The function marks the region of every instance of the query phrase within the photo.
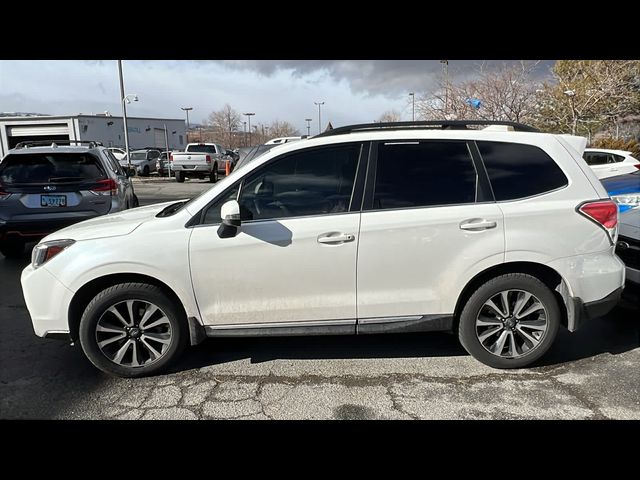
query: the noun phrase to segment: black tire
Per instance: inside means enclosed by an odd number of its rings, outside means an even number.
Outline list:
[[[0,243],[0,252],[4,257],[9,258],[23,258],[25,251],[25,243],[20,241],[4,241]]]
[[[143,171],[142,176],[146,176],[145,177],[149,176],[150,172],[150,170],[148,166],[145,166],[143,169]]]
[[[458,332],[459,340],[467,352],[479,361],[491,367],[503,369],[514,368],[522,368],[530,365],[544,355],[554,342],[561,320],[561,314],[557,299],[551,290],[537,278],[527,274],[514,273],[499,276],[488,281],[477,289],[468,300],[463,309],[460,318]],[[514,358],[509,358],[489,352],[481,343],[476,333],[476,319],[485,303],[494,296],[505,290],[521,290],[533,294],[542,304],[546,312],[547,328],[538,344],[527,352]]]
[[[89,360],[99,369],[109,374],[124,377],[141,377],[155,374],[166,368],[178,358],[187,346],[189,334],[186,319],[183,312],[168,299],[159,287],[143,283],[124,283],[109,287],[97,294],[86,307],[81,319],[79,329],[79,338],[82,349]],[[171,332],[171,340],[169,346],[159,359],[148,365],[136,366],[121,365],[111,360],[100,350],[96,336],[96,331],[99,319],[110,307],[120,302],[134,299],[152,303],[160,308],[169,321]]]
[[[178,183],[182,183],[186,180],[185,179],[183,172],[179,171],[176,171],[175,174],[175,178]]]
[[[216,183],[218,180],[218,175],[217,164],[214,164],[211,172],[209,175],[209,182],[214,183]]]
[[[133,202],[131,208],[135,208],[139,207],[139,200],[136,194],[133,194]]]

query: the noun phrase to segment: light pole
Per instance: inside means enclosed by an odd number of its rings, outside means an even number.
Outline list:
[[[320,135],[321,131],[321,106],[324,105],[325,102],[323,101],[321,102],[314,102],[314,104],[318,106],[318,119],[319,117],[318,124],[318,132]]]
[[[193,107],[181,107],[181,111],[182,110],[186,112],[187,129],[186,136],[187,137],[186,140],[188,144],[189,142],[188,136],[190,127],[189,118],[189,111],[193,110]]]
[[[131,103],[131,98],[137,102],[138,100],[138,96],[134,94],[128,94],[130,95],[125,95],[122,101],[123,109],[123,119],[125,135],[125,150],[127,155],[128,165],[128,169],[131,169],[131,162],[129,148],[128,135],[128,131],[126,113],[126,104]]]
[[[310,122],[313,120],[310,118],[306,118],[305,120],[307,123],[307,129],[308,133],[307,135],[309,138],[310,134]]]
[[[128,97],[132,97],[134,101],[138,101],[137,95],[125,95],[125,93],[122,69],[122,61],[118,59],[118,66],[120,87],[121,97],[121,102],[123,110],[124,136],[125,142],[125,149],[128,161],[129,170],[131,168],[131,164],[129,152],[128,131],[127,124],[127,120],[126,103],[130,103],[132,101]]]
[[[443,74],[445,86],[445,96],[444,113],[445,117],[447,116],[448,100],[449,83],[448,74],[448,64],[449,64],[448,60],[439,60],[442,65]]]
[[[169,153],[169,146],[167,128],[166,124],[164,124],[165,147],[166,148],[165,152],[167,156],[167,163],[166,161],[167,169],[167,176],[170,177],[170,173],[169,168],[170,164]],[[160,166],[162,166],[162,163],[160,159]]]
[[[415,121],[415,96],[414,92],[410,92],[409,95],[412,99],[412,121],[416,122]]]
[[[244,113],[242,114],[248,117],[248,121],[249,139],[249,146],[251,146],[251,116],[253,116],[256,114],[253,112],[247,112],[249,113]]]
[[[247,145],[247,130],[246,132],[247,122],[245,121],[243,121],[243,129],[244,135],[243,134],[244,143],[245,148]]]

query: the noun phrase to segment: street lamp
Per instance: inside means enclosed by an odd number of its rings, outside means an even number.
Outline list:
[[[127,155],[128,163],[128,168],[131,169],[131,162],[129,149],[128,132],[126,112],[126,104],[130,104],[132,100],[136,102],[139,100],[137,94],[129,94],[124,96],[122,100],[123,110],[123,119],[125,135],[125,150]]]
[[[256,114],[253,112],[247,112],[249,113],[244,113],[242,114],[248,117],[248,121],[249,139],[249,146],[251,146],[251,116],[253,116]]]
[[[243,134],[244,143],[245,148],[247,145],[247,130],[246,132],[247,122],[245,121],[243,121],[243,129],[244,135]]]
[[[190,129],[189,116],[189,111],[193,110],[193,107],[181,107],[181,111],[182,110],[186,112],[187,130],[186,134],[187,138],[187,144],[188,142],[188,134]]]
[[[318,126],[318,132],[320,135],[321,131],[321,106],[324,105],[325,102],[323,101],[321,102],[314,102],[314,104],[318,106],[318,119],[319,117]]]
[[[415,121],[415,96],[414,92],[410,92],[409,95],[412,99],[412,121],[416,122]]]
[[[306,118],[305,120],[307,123],[307,128],[308,132],[307,136],[310,136],[310,122],[313,120],[310,118]]]
[[[118,65],[120,88],[121,97],[121,101],[123,112],[124,133],[125,141],[125,149],[128,161],[129,168],[131,168],[131,160],[130,162],[128,135],[127,120],[126,103],[131,103],[130,97],[132,97],[134,101],[138,101],[137,95],[125,95],[125,90],[123,78],[122,67],[122,61],[118,59]]]

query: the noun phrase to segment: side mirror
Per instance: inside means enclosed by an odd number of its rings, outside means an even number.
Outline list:
[[[220,238],[229,238],[234,237],[237,235],[241,225],[240,206],[236,200],[230,200],[222,205],[221,210],[221,216],[222,222],[217,232]]]

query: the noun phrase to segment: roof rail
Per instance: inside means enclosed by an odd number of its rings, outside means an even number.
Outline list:
[[[345,134],[361,131],[377,131],[394,130],[417,129],[451,129],[466,130],[470,126],[483,126],[500,125],[513,127],[514,131],[533,132],[540,132],[533,127],[516,122],[487,120],[436,120],[434,121],[411,121],[380,123],[357,124],[340,127],[315,135],[314,138]]]
[[[13,149],[19,149],[32,147],[37,146],[50,146],[78,144],[88,144],[88,148],[94,148],[98,146],[103,146],[102,142],[90,140],[39,140],[35,141],[29,141],[19,142]]]

